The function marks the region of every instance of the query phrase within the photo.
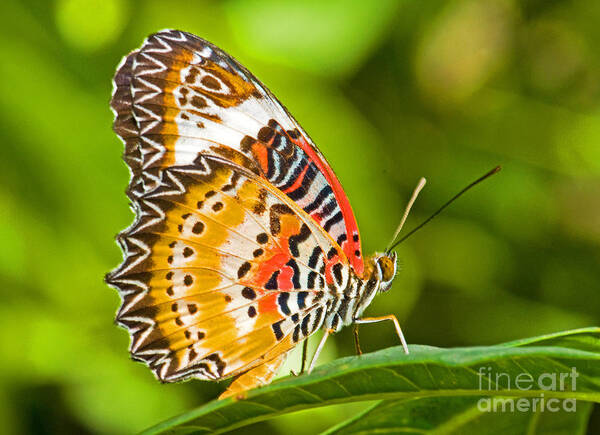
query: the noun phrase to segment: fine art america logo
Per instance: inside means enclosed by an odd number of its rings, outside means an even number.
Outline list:
[[[511,392],[535,390],[542,390],[537,397],[486,397],[479,400],[477,405],[480,412],[556,412],[561,411],[576,412],[576,400],[572,398],[560,399],[556,397],[545,397],[550,392],[576,391],[576,379],[579,375],[573,366],[570,372],[556,373],[542,373],[537,378],[526,372],[515,375],[502,372],[493,373],[491,367],[480,367],[478,372],[479,378],[479,391],[499,391],[506,392],[505,396],[512,396]]]

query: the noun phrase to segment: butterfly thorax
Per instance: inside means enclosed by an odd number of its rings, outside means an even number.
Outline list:
[[[347,287],[340,293],[334,293],[329,303],[324,323],[325,328],[337,331],[359,319],[364,311],[371,303],[377,293],[389,290],[396,274],[397,264],[396,253],[377,253],[365,259],[365,269],[363,275],[359,276],[351,270]]]

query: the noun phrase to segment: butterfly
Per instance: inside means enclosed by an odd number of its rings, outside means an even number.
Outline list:
[[[130,353],[135,360],[144,362],[161,382],[172,382],[193,378],[217,380],[236,377],[221,397],[242,396],[247,390],[269,383],[291,350],[322,327],[325,331],[311,364],[311,370],[327,338],[348,324],[392,320],[406,350],[399,324],[393,315],[374,318],[360,317],[376,294],[389,290],[396,273],[396,253],[382,252],[363,259],[358,226],[348,199],[336,175],[314,143],[274,95],[232,57],[205,40],[183,31],[165,30],[149,36],[140,48],[127,55],[117,67],[111,104],[115,117],[113,129],[125,144],[124,159],[132,175],[126,192],[135,215],[134,223],[116,237],[123,252],[123,262],[106,277],[107,282],[118,290],[122,301],[115,320],[131,334]]]

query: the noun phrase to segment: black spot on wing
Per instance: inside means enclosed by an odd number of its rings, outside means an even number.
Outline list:
[[[278,289],[278,284],[277,279],[280,272],[281,271],[277,270],[271,276],[269,280],[265,285],[265,289],[270,290],[274,290]]]
[[[311,203],[307,205],[304,209],[308,214],[320,207],[326,198],[330,196],[333,192],[331,186],[326,185],[319,193]]]
[[[272,324],[272,329],[277,340],[280,341],[284,336],[284,335],[281,329],[281,323],[285,320],[281,320]]]
[[[259,233],[256,238],[258,243],[263,244],[267,243],[269,238],[268,239],[268,235],[265,233]]]
[[[341,263],[335,263],[337,264],[333,265],[332,270],[334,277],[338,285],[341,286],[343,283],[343,278],[342,269],[343,267]]]
[[[295,289],[299,289],[301,288],[300,279],[300,270],[295,260],[291,259],[286,263],[286,266],[292,267],[293,271],[292,277],[292,281],[294,288]]]
[[[342,318],[346,318],[348,308],[350,300],[351,299],[345,298],[343,298],[337,311],[338,315]]]
[[[307,314],[303,319],[301,325],[301,330],[304,337],[305,335],[305,337],[309,335],[309,330],[310,316],[311,318],[310,314]]]
[[[310,190],[312,184],[318,173],[316,166],[311,162],[304,176],[300,185],[295,189],[287,194],[290,199],[297,201],[305,196]]]
[[[307,287],[310,289],[316,288],[315,287],[315,281],[318,275],[318,273],[314,271],[311,271],[309,274],[307,283]]]
[[[300,291],[302,292],[298,292],[297,299],[297,303],[299,308],[302,309],[306,308],[306,297],[308,296],[308,292],[306,291]]]
[[[328,233],[332,226],[339,222],[343,219],[343,216],[341,210],[336,213],[336,214],[326,221],[324,225],[323,224],[323,229]]]
[[[308,266],[311,268],[315,268],[317,265],[319,258],[319,256],[323,253],[322,249],[318,246],[313,249],[313,251],[308,262]]]
[[[329,216],[334,210],[338,209],[338,205],[336,199],[334,198],[326,204],[323,208],[321,212],[322,216]]]
[[[254,300],[256,297],[256,293],[253,289],[249,287],[245,287],[241,292],[243,297],[250,300]]]
[[[201,234],[203,231],[205,227],[204,223],[199,221],[195,223],[192,229],[192,232],[195,234]]]
[[[292,338],[294,342],[298,342],[299,341],[299,337],[300,329],[301,325],[296,325],[294,329]]]
[[[309,228],[306,224],[302,224],[299,234],[295,235],[289,237],[288,243],[290,252],[294,258],[300,255],[298,244],[307,240],[311,234],[311,232]]]
[[[281,312],[286,315],[290,315],[291,313],[290,308],[289,310],[288,302],[290,295],[291,294],[287,292],[283,292],[279,294],[277,298],[277,302],[279,306]]]
[[[315,330],[320,326],[319,323],[320,325],[321,318],[323,315],[324,310],[323,307],[318,307],[315,313],[313,324],[311,329],[314,331]]]
[[[250,263],[246,261],[246,262],[243,263],[238,270],[238,279],[240,279],[244,277],[247,274],[251,267],[251,263]]]

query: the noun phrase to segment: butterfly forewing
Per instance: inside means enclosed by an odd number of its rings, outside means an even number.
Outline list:
[[[139,50],[132,52],[122,63],[115,77],[115,90],[111,104],[116,114],[115,130],[126,144],[125,159],[133,172],[128,195],[135,198],[157,189],[161,182],[163,171],[173,167],[195,165],[200,155],[220,157],[260,175],[274,188],[279,189],[301,208],[341,246],[350,264],[359,276],[364,268],[357,225],[348,200],[337,178],[318,149],[289,113],[259,81],[235,60],[210,43],[185,32],[167,30],[150,36]]]

